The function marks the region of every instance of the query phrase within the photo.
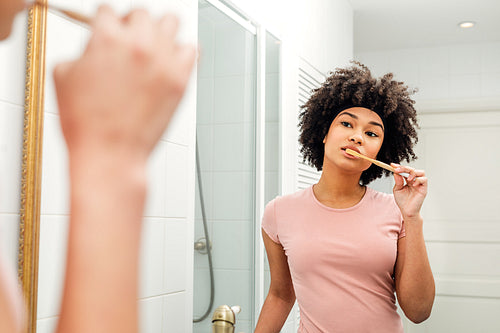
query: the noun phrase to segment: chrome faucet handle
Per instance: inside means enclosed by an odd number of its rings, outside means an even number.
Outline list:
[[[237,313],[241,312],[241,307],[237,305],[230,308],[228,305],[222,305],[217,308],[214,312],[212,319],[212,333],[234,333],[234,326],[236,321],[235,316]]]

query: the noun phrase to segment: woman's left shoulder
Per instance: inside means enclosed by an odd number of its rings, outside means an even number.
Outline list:
[[[369,187],[367,187],[367,194],[373,201],[379,203],[377,204],[396,206],[397,208],[397,205],[395,201],[393,193],[388,193],[379,191]]]

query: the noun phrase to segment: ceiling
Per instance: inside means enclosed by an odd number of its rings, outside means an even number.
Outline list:
[[[500,41],[500,0],[363,0],[349,0],[354,10],[354,53],[387,49],[393,49],[427,47],[442,45],[485,42],[490,41]],[[458,27],[458,22],[471,20],[476,22],[476,26],[469,29],[462,29]]]

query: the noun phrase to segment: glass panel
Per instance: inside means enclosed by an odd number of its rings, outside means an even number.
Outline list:
[[[197,136],[199,175],[196,191],[194,275],[194,320],[202,320],[193,324],[193,332],[210,332],[211,320],[215,308],[221,305],[241,305],[242,311],[237,316],[236,332],[253,332],[254,257],[255,167],[255,151],[256,37],[207,2],[199,2],[199,39],[201,56],[198,73],[197,112]],[[212,247],[210,254],[203,247],[206,243],[205,227]],[[214,306],[208,308],[212,297]],[[213,277],[213,289],[211,285],[211,273]]]
[[[281,134],[280,127],[280,111],[281,107],[280,80],[280,59],[281,45],[280,41],[270,34],[266,32],[266,80],[265,85],[266,89],[265,96],[266,129],[265,150],[265,202],[266,204],[277,196],[281,194],[281,149],[280,140]],[[270,276],[267,255],[265,256],[264,291],[266,296],[269,288]]]

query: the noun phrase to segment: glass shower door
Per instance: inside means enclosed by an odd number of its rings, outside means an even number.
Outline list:
[[[251,332],[253,327],[254,262],[255,178],[255,129],[256,41],[255,34],[207,2],[199,1],[199,40],[201,55],[198,73],[197,120],[198,175],[196,191],[194,271],[194,315],[193,332],[209,332],[213,312],[218,305],[241,305],[242,311],[237,317],[237,332]]]

